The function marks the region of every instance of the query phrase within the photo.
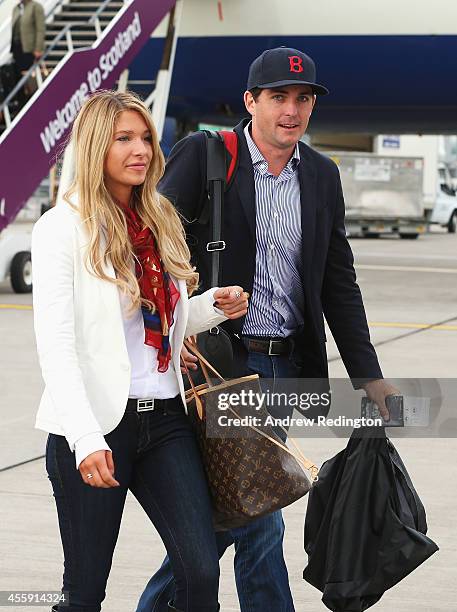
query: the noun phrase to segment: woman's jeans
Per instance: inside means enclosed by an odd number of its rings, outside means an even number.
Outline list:
[[[288,574],[283,555],[284,524],[280,510],[250,523],[246,526],[215,534],[220,557],[230,545],[235,544],[235,576],[241,612],[294,612],[294,606],[289,585]],[[246,374],[258,373],[260,377],[268,380],[261,380],[263,390],[278,391],[277,384],[281,384],[281,379],[294,378],[301,376],[301,370],[286,356],[272,356],[250,352],[248,358]],[[136,612],[166,612],[168,600],[173,597],[174,590],[173,571],[167,556],[161,567],[149,581],[139,601]],[[273,416],[281,416],[279,412]]]
[[[63,436],[49,434],[46,452],[46,465],[56,502],[65,560],[62,591],[69,591],[70,605],[58,609],[67,612],[99,612],[105,595],[105,589],[118,536],[127,490],[131,491],[143,507],[165,544],[176,583],[176,590],[173,595],[173,606],[185,612],[215,612],[218,607],[219,562],[212,520],[210,499],[198,449],[179,396],[168,413],[158,410],[141,413],[128,409],[119,425],[105,437],[113,453],[115,476],[121,486],[107,489],[91,487],[85,484],[75,466],[75,458]],[[131,542],[132,554],[135,549],[135,542]]]

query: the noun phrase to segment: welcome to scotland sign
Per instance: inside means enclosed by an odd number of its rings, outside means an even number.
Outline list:
[[[11,222],[56,161],[56,157],[62,150],[74,119],[85,100],[96,90],[112,88],[122,71],[127,68],[139,51],[147,41],[151,33],[175,4],[175,0],[134,0],[124,8],[103,33],[102,37],[93,48],[77,50],[65,60],[46,81],[43,89],[39,91],[9,132],[0,141],[0,230]]]

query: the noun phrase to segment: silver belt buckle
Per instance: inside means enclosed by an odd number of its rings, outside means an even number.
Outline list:
[[[137,399],[137,412],[141,412],[150,411],[154,410],[154,398],[150,399]]]
[[[269,346],[268,355],[271,356],[277,356],[281,354],[277,352],[274,352],[272,348],[273,344],[274,343],[279,341],[274,340],[270,340],[269,342]]]

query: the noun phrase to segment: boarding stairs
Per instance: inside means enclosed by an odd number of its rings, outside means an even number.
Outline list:
[[[64,58],[68,51],[68,45],[66,39],[58,38],[60,33],[71,23],[72,43],[74,49],[82,48],[93,44],[106,27],[124,5],[123,0],[90,0],[71,0],[67,3],[60,5],[61,10],[55,13],[51,22],[47,24],[45,41],[46,47],[49,51],[46,61],[46,67],[50,71]]]
[[[149,107],[160,138],[164,124],[183,0],[59,0],[47,15],[46,49],[44,54],[0,104],[0,117],[5,122],[0,136],[0,283],[9,277],[15,291],[26,292],[32,290],[32,279],[30,257],[30,231],[42,208],[54,203],[58,186],[58,167],[63,163],[65,169],[63,154],[72,123],[80,107],[91,93],[99,89],[112,89],[125,90],[129,81],[129,66],[161,21],[168,15],[168,31],[158,75],[151,75],[151,91],[145,102]],[[37,89],[23,105],[17,103],[24,86],[32,77],[36,79]],[[5,56],[5,44],[0,50],[0,62]],[[50,195],[46,203],[46,189]]]
[[[104,30],[124,5],[124,0],[57,0],[46,13],[46,25],[44,57],[33,72],[30,82],[40,87],[43,82],[66,56],[70,51],[92,46],[102,34]],[[8,91],[8,102],[4,110],[0,112],[0,133],[6,129],[24,103],[23,86],[16,86],[15,95]]]
[[[166,44],[160,71],[151,82],[152,90],[147,100],[160,135],[164,121],[178,29],[177,24],[181,14],[182,0],[59,0],[47,16],[46,47],[44,55],[22,78],[11,93],[0,104],[0,115],[5,123],[0,138],[0,165],[2,176],[0,183],[0,232],[13,221],[43,180],[50,174],[63,150],[72,122],[85,99],[96,89],[126,88],[128,80],[128,67],[164,17],[169,14],[169,31],[172,35],[171,44]],[[31,78],[36,78],[37,90],[19,109],[16,100],[20,91]]]

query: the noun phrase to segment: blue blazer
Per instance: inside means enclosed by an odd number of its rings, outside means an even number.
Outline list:
[[[339,172],[335,162],[300,142],[299,178],[301,195],[302,227],[303,286],[305,293],[304,325],[296,331],[293,359],[302,366],[302,375],[309,378],[328,378],[324,315],[332,332],[349,375],[357,388],[366,379],[383,378],[374,348],[371,342],[362,298],[353,265],[353,255],[346,236],[344,222],[345,208]],[[243,131],[248,120],[244,120],[234,128],[239,140],[238,166],[233,180],[225,194],[222,233],[226,246],[220,257],[220,285],[240,285],[248,292],[252,292],[255,269],[256,245],[256,221],[254,176],[251,158]],[[164,176],[159,185],[160,191],[172,201],[185,218],[188,243],[200,275],[202,291],[209,287],[211,261],[205,245],[210,241],[209,219],[201,223],[201,214],[207,202],[206,173],[206,136],[201,132],[196,132],[177,143],[171,151]],[[224,322],[223,327],[232,334],[241,334],[244,319]],[[242,359],[243,353],[242,344],[234,337],[234,345]]]

